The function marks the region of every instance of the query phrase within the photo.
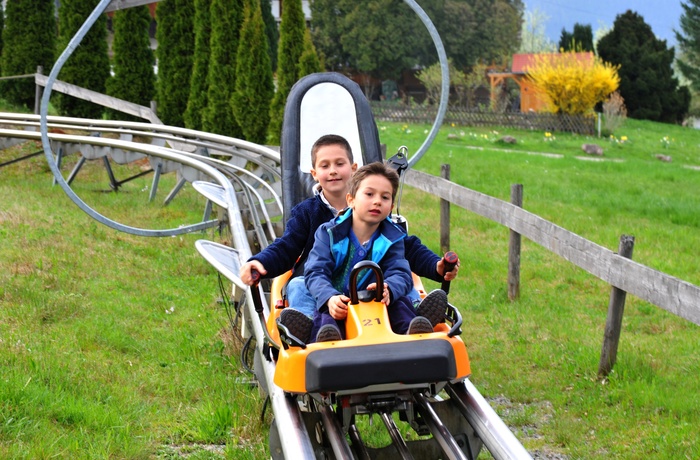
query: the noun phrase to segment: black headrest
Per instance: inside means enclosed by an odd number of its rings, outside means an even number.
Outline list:
[[[291,89],[286,102],[280,148],[282,176],[282,197],[284,209],[284,222],[288,220],[291,209],[297,204],[312,195],[313,179],[310,174],[311,164],[311,148],[314,142],[323,135],[332,134],[340,135],[346,138],[352,147],[355,161],[359,165],[382,160],[382,156],[377,127],[373,117],[369,103],[358,84],[341,74],[332,72],[311,74],[300,79]]]

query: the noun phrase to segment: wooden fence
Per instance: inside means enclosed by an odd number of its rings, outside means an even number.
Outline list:
[[[495,126],[547,131],[571,132],[580,134],[591,135],[596,132],[596,116],[591,116],[563,114],[507,112],[499,113],[488,111],[473,111],[451,107],[446,112],[443,123],[464,126]],[[410,106],[402,103],[393,102],[371,101],[372,112],[376,120],[409,123],[432,123],[436,116],[437,107],[414,104]]]
[[[574,264],[613,286],[599,371],[600,375],[606,375],[614,365],[624,305],[624,293],[629,293],[700,326],[700,287],[663,273],[631,260],[631,250],[629,237],[623,237],[620,245],[619,254],[583,238],[523,209],[518,206],[455,184],[444,178],[434,176],[412,169],[406,172],[405,183],[503,225]]]

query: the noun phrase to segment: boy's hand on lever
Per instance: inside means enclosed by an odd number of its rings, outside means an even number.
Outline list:
[[[437,264],[437,272],[443,277],[445,281],[451,281],[455,279],[460,267],[460,263],[459,259],[454,252],[449,252],[446,255],[447,257],[447,261],[445,256],[439,260]],[[447,267],[447,271],[445,270]]]
[[[443,276],[443,280],[441,285],[441,289],[447,294],[449,293],[451,279],[453,279],[456,275],[459,268],[459,260],[457,254],[452,251],[448,251],[441,260],[443,264],[443,271],[446,273]],[[454,271],[454,276],[450,278],[447,277]]]
[[[382,303],[387,306],[389,305],[390,301],[390,293],[388,285],[384,282],[384,287],[382,299]],[[367,290],[373,291],[376,290],[376,283],[372,283],[367,286]]]
[[[252,260],[242,265],[240,271],[240,278],[245,284],[250,286],[254,284],[261,276],[267,274],[267,272],[263,265],[257,260]]]
[[[329,309],[329,313],[334,319],[339,320],[344,320],[347,316],[347,311],[348,307],[347,305],[350,301],[349,297],[342,295],[335,295],[330,298],[327,303]]]

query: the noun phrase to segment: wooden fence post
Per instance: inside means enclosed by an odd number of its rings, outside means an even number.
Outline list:
[[[43,93],[43,87],[40,85],[35,83],[35,99],[34,114],[40,114],[40,108],[41,100]],[[43,66],[37,66],[37,74],[43,75]]]
[[[450,250],[450,201],[440,198],[440,246],[443,255]],[[441,177],[449,181],[450,179],[450,164],[443,164],[441,167]]]
[[[613,286],[611,291],[604,335],[604,338],[599,365],[598,375],[603,377],[608,375],[615,364],[621,330],[623,316],[626,296],[626,292]],[[631,259],[634,245],[634,236],[622,235],[620,238],[618,254],[623,257]]]
[[[521,244],[521,235],[513,230],[510,230],[508,262],[508,297],[511,302],[520,297],[520,266]],[[522,208],[523,198],[523,188],[522,184],[515,184],[511,186],[511,204]]]

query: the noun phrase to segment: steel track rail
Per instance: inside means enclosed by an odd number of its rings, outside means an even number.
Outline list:
[[[209,146],[213,149],[230,150],[234,148],[254,153],[279,165],[280,160],[279,153],[271,148],[236,138],[183,128],[166,125],[138,122],[132,122],[113,120],[98,120],[57,116],[47,116],[48,127],[64,129],[74,129],[148,136],[161,136],[166,138],[199,146]],[[0,124],[14,124],[40,127],[40,115],[0,112]],[[279,171],[273,168],[269,171],[279,177]]]
[[[197,161],[215,170],[226,173],[231,177],[236,173],[243,174],[263,188],[272,196],[280,213],[282,212],[282,204],[278,195],[268,183],[246,169],[218,159],[207,157],[194,153],[178,151],[170,148],[123,140],[98,137],[53,133],[48,134],[50,140],[66,143],[73,143],[118,149],[138,153],[187,166],[193,167],[180,159],[187,158],[191,161]],[[211,227],[210,223],[205,222],[172,229],[152,230],[128,227],[110,220],[85,205],[85,207],[78,205],[89,215],[102,223],[118,230],[143,236],[150,236],[155,237],[170,236],[202,230]],[[41,140],[40,132],[9,129],[0,129],[0,137],[31,140]],[[253,186],[239,179],[239,181],[256,196],[268,223],[268,230],[272,232],[269,216],[263,200]]]
[[[446,390],[461,412],[483,442],[485,446],[496,460],[527,460],[533,458],[529,454],[470,381],[467,379],[460,383],[446,385]]]

